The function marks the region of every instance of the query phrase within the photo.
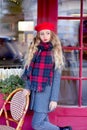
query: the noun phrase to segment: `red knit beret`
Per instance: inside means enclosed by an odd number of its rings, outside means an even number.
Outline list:
[[[46,22],[44,22],[35,26],[35,30],[39,32],[40,31],[45,29],[53,31],[55,30],[54,24],[52,23]]]

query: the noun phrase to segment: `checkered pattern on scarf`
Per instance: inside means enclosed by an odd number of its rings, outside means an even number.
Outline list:
[[[29,74],[28,76],[30,80],[31,84],[31,89],[35,90],[39,92],[43,91],[45,88],[47,84],[52,85],[53,69],[54,63],[53,65],[52,50],[53,47],[51,43],[40,43],[40,45],[38,47],[38,51],[35,53],[34,58],[33,58],[29,67]]]
[[[0,125],[0,130],[14,130],[16,129],[9,126]]]
[[[18,121],[21,117],[23,113],[26,103],[26,98],[22,93],[22,91],[20,91],[16,93],[12,98],[10,107],[11,113],[12,116],[14,120]]]

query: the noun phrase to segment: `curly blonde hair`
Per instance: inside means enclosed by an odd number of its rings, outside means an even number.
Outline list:
[[[51,38],[50,42],[52,43],[53,47],[53,53],[55,65],[55,68],[59,68],[63,67],[64,64],[63,59],[62,49],[60,41],[58,37],[55,33],[51,31]],[[35,53],[38,49],[37,47],[40,43],[41,40],[40,39],[39,31],[34,39],[33,38],[32,44],[29,45],[25,58],[25,66],[29,66],[32,59]]]

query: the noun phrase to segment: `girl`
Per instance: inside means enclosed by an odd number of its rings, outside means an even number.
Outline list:
[[[57,107],[58,95],[60,87],[61,70],[63,66],[63,58],[61,45],[59,40],[57,36],[54,32],[54,25],[51,23],[46,22],[39,24],[36,27],[35,25],[35,29],[37,32],[37,34],[33,41],[30,45],[27,52],[25,60],[25,70],[22,77],[25,81],[26,85],[25,83],[26,88],[24,91],[25,96],[27,92],[30,94],[31,94],[31,100],[30,109],[34,109],[34,113],[32,121],[32,127],[36,130],[71,130],[71,127],[68,126],[64,127],[59,127],[54,125],[49,122],[48,116],[48,112],[50,112],[54,110]]]

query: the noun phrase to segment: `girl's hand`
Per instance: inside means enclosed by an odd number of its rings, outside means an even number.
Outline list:
[[[30,90],[26,89],[23,90],[23,95],[26,96],[27,94],[30,95]]]
[[[50,112],[51,111],[53,111],[57,106],[57,102],[53,101],[51,101],[49,105]]]

